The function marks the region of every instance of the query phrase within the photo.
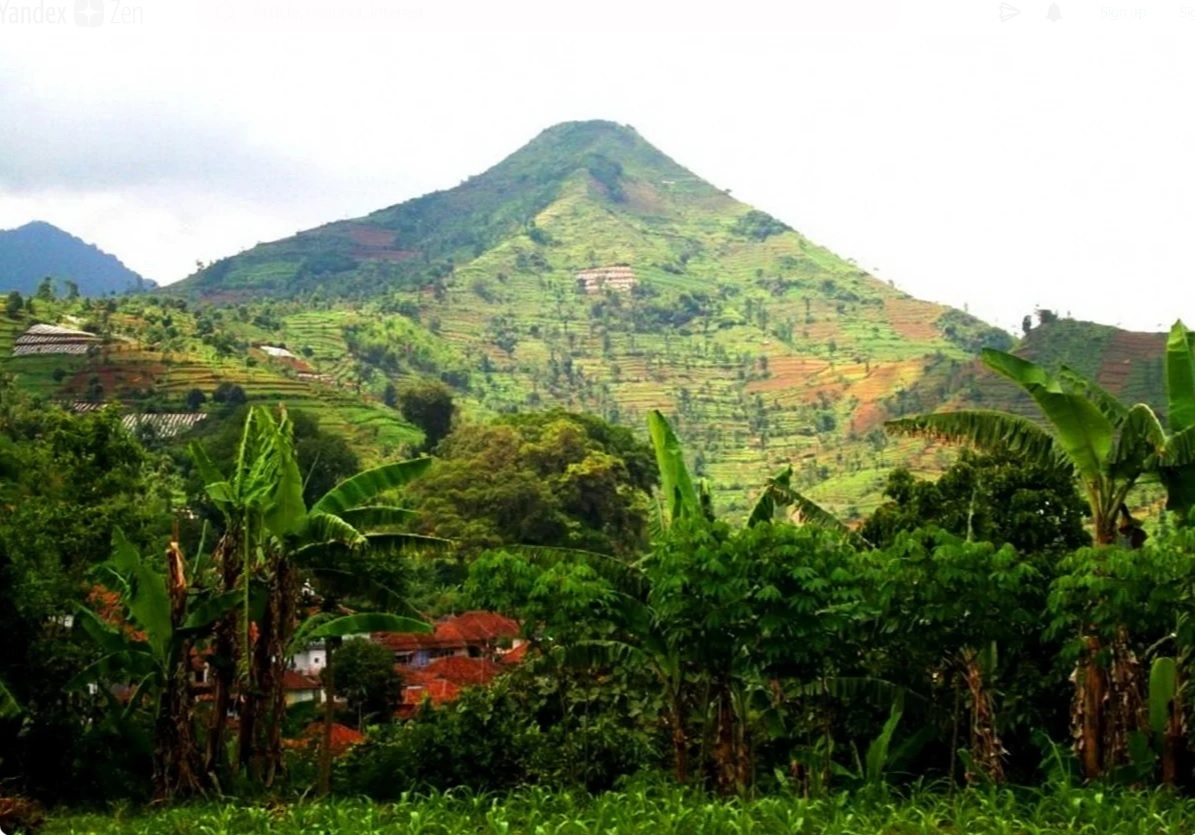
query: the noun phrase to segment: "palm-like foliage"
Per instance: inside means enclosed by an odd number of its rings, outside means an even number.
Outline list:
[[[20,705],[3,681],[0,681],[0,718],[12,718],[20,715],[23,711]]]
[[[252,768],[269,785],[282,757],[278,719],[284,706],[282,683],[286,653],[296,628],[301,569],[345,575],[344,564],[335,560],[334,555],[356,552],[370,544],[438,543],[442,541],[405,533],[398,529],[410,511],[378,502],[386,494],[401,488],[427,471],[432,459],[398,462],[367,470],[339,484],[307,508],[302,497],[303,484],[294,449],[291,425],[284,408],[278,421],[262,406],[249,411],[232,473],[226,477],[217,471],[198,446],[193,450],[208,493],[225,518],[226,531],[218,547],[222,590],[241,592],[240,622],[226,621],[217,633],[217,656],[237,659],[235,667],[242,698],[240,763]],[[213,768],[223,749],[224,716],[233,690],[233,664],[226,664],[217,677],[213,725],[208,739],[208,768]],[[250,590],[255,583],[266,588],[264,609],[255,617]],[[251,639],[251,624],[257,627],[257,640]]]
[[[1165,362],[1167,397],[1167,417],[1171,433],[1159,458],[1159,476],[1167,491],[1168,509],[1177,511],[1185,521],[1195,503],[1195,430],[1195,333],[1189,332],[1181,322],[1176,322],[1168,337]]]
[[[661,500],[657,527],[662,531],[681,518],[713,518],[710,495],[704,485],[696,486],[685,463],[683,447],[667,420],[657,409],[648,414],[649,432],[656,455],[661,481]],[[855,536],[839,519],[796,490],[792,485],[793,469],[788,465],[765,483],[764,489],[748,517],[747,526],[764,522],[797,520],[803,523],[829,529],[850,536]]]
[[[793,469],[790,463],[767,481],[748,518],[747,525],[751,526],[764,522],[771,522],[781,518],[796,519],[803,523],[837,532],[858,543],[862,542],[861,538],[831,513],[803,495],[792,486]]]
[[[662,504],[659,515],[660,527],[665,529],[680,518],[698,518],[703,516],[703,502],[685,463],[683,447],[665,417],[657,409],[648,413],[649,434],[655,451],[661,484],[660,496]]]
[[[685,725],[686,691],[694,652],[699,659],[705,651],[682,646],[693,637],[667,624],[685,609],[665,592],[661,597],[673,604],[674,611],[661,611],[658,606],[637,606],[626,620],[630,641],[591,642],[585,649],[633,655],[651,669],[664,692],[673,736],[675,767],[678,780],[684,782],[689,770],[687,758],[690,736]],[[715,655],[694,663],[705,672],[707,691],[702,699],[689,700],[705,704],[705,720],[700,739],[712,742],[712,756],[717,765],[717,784],[724,790],[744,788],[748,779],[746,730],[750,673],[740,668],[741,654]],[[695,528],[680,535],[697,537],[679,559],[685,565],[698,566],[702,560],[697,553],[721,548],[728,529],[715,520],[706,489],[696,486],[685,464],[682,445],[662,413],[653,410],[648,417],[649,432],[656,454],[662,488],[658,531],[682,531],[691,523]],[[770,524],[797,521],[814,527],[830,529],[849,538],[857,538],[838,519],[798,492],[792,485],[793,472],[790,465],[767,482],[741,533],[768,533]],[[668,539],[660,540],[654,553],[638,567],[649,581],[652,569],[669,550]]]
[[[1007,353],[985,348],[981,357],[986,366],[1020,386],[1031,397],[1048,422],[1048,429],[1021,417],[997,411],[972,410],[916,416],[888,422],[889,431],[970,444],[986,450],[1010,450],[1040,464],[1072,469],[1080,481],[1091,508],[1096,543],[1108,544],[1116,540],[1118,516],[1122,514],[1130,490],[1145,478],[1159,478],[1168,489],[1170,508],[1187,512],[1195,501],[1195,360],[1192,355],[1192,338],[1180,321],[1172,329],[1166,354],[1168,403],[1172,434],[1168,434],[1148,404],[1125,405],[1093,381],[1067,367],[1056,375],[1036,364]]]
[[[76,616],[76,623],[99,647],[100,657],[76,676],[71,686],[97,683],[106,688],[114,683],[134,685],[117,719],[125,727],[136,710],[147,706],[155,722],[154,776],[156,793],[161,798],[202,790],[203,781],[193,726],[193,701],[190,686],[190,656],[193,643],[240,603],[240,593],[205,590],[190,594],[182,557],[176,541],[168,552],[169,574],[158,573],[118,529],[114,537],[114,554],[107,567],[109,580],[119,590],[132,632],[114,627],[89,608],[81,607]]]
[[[1127,510],[1128,494],[1137,483],[1150,478],[1159,479],[1168,491],[1168,506],[1185,520],[1195,500],[1195,338],[1180,321],[1171,328],[1165,356],[1169,435],[1152,409],[1146,404],[1125,405],[1099,385],[1073,369],[1064,368],[1056,375],[1036,364],[1004,352],[985,349],[981,357],[986,366],[1020,386],[1031,397],[1048,422],[1048,430],[1016,416],[992,411],[966,411],[918,416],[886,423],[890,431],[970,443],[985,449],[1010,449],[1037,463],[1072,469],[1089,499],[1095,543],[1105,545],[1117,541],[1117,517],[1124,516],[1126,525],[1136,527]],[[1084,636],[1084,654],[1073,677],[1077,691],[1071,720],[1086,775],[1097,778],[1107,767],[1119,764],[1114,760],[1126,746],[1105,736],[1105,727],[1132,728],[1134,718],[1123,714],[1139,684],[1134,675],[1107,674],[1100,665],[1101,641],[1090,629]],[[1128,543],[1135,547],[1140,544],[1139,530],[1128,529]],[[1114,663],[1124,650],[1114,642],[1111,654]],[[1121,629],[1120,645],[1127,640]]]

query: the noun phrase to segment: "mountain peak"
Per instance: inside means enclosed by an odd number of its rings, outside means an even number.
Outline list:
[[[76,237],[49,222],[35,219],[11,230],[5,230],[9,232],[16,232],[58,235],[68,237]]]
[[[647,144],[632,127],[605,120],[586,120],[561,122],[545,129],[531,141],[528,146],[562,146],[574,150],[581,150],[588,146],[612,144],[630,148],[639,143]]]
[[[145,289],[154,285],[128,268],[116,257],[46,221],[34,220],[14,229],[0,231],[0,291],[16,290],[32,293],[46,276],[60,281],[73,280],[84,295],[97,296]]]
[[[573,120],[561,122],[544,129],[539,136],[557,135],[575,133],[584,133],[592,135],[604,135],[628,137],[639,137],[633,126],[620,124],[611,120],[597,119],[590,120]]]
[[[558,241],[589,235],[598,244],[611,233],[593,226],[596,221],[628,223],[619,234],[645,223],[654,242],[636,253],[628,238],[605,254],[619,262],[636,257],[669,263],[706,246],[683,235],[657,238],[658,226],[705,217],[707,230],[736,223],[739,215],[760,215],[770,223],[763,237],[789,228],[736,201],[666,155],[642,137],[633,127],[606,120],[566,121],[547,128],[498,163],[453,188],[424,195],[352,220],[338,221],[256,248],[243,256],[217,262],[175,288],[226,291],[252,288],[269,292],[297,292],[321,286],[351,293],[378,290],[377,276],[385,272],[389,286],[430,286],[446,273],[507,242],[513,245],[524,238],[538,246],[555,234]],[[564,220],[565,215],[588,220],[574,227]]]
[[[646,140],[632,127],[605,120],[563,122],[547,128],[524,146],[480,176],[502,176],[510,172],[520,177],[532,169],[540,181],[552,178],[564,178],[577,171],[588,169],[622,169],[632,176],[664,178],[681,176],[694,179],[692,174]]]

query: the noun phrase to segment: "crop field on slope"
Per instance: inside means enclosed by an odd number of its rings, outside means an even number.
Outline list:
[[[358,799],[298,805],[245,806],[208,804],[142,813],[122,811],[107,815],[75,815],[50,820],[43,835],[100,835],[105,832],[132,835],[274,835],[318,832],[327,835],[380,835],[384,833],[426,833],[430,835],[521,833],[552,833],[556,835],[615,835],[651,832],[661,835],[717,835],[728,833],[859,835],[879,833],[935,835],[1017,833],[1032,835],[1087,832],[1108,835],[1189,835],[1195,825],[1195,802],[1165,793],[1133,793],[1101,789],[1061,790],[1055,793],[1005,790],[971,790],[948,794],[918,793],[906,798],[882,792],[811,799],[794,796],[770,796],[752,800],[718,799],[674,789],[614,792],[594,797],[566,791],[556,792],[531,788],[505,796],[459,792],[428,796],[412,795],[395,804],[373,804]]]
[[[0,314],[0,356],[8,356],[11,352],[13,344],[25,327],[22,323]]]
[[[46,354],[15,357],[0,354],[0,370],[11,375],[22,389],[59,401],[95,400],[120,403],[126,410],[137,411],[141,400],[150,394],[159,401],[180,407],[189,391],[197,388],[209,397],[222,382],[241,386],[251,399],[309,412],[328,430],[351,441],[366,465],[376,464],[400,454],[421,440],[421,432],[403,421],[398,413],[354,390],[315,379],[300,379],[293,368],[252,357],[254,350],[241,357],[220,357],[207,346],[189,341],[185,350],[143,348],[134,338],[108,342],[95,356]],[[0,322],[0,341],[7,330],[18,334],[28,325],[7,320]],[[310,317],[312,322],[329,321],[339,338],[338,316]],[[124,316],[121,324],[130,329],[137,317]],[[306,335],[314,340],[319,331],[317,326]],[[343,339],[338,344],[343,357]]]

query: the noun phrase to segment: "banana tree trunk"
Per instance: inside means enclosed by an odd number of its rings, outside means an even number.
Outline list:
[[[1129,741],[1132,734],[1149,731],[1148,712],[1144,697],[1144,671],[1132,648],[1127,629],[1121,625],[1111,643],[1107,679],[1108,684],[1105,715],[1104,766],[1106,772],[1129,762]]]
[[[154,778],[156,799],[164,800],[197,794],[203,790],[202,765],[193,722],[193,696],[191,688],[190,663],[191,642],[180,639],[172,649],[166,670],[155,723]],[[168,580],[172,634],[177,636],[185,622],[188,586],[183,555],[178,543],[178,526],[176,520],[174,535],[167,552]]]
[[[728,682],[719,682],[715,694],[715,708],[716,712],[714,754],[716,781],[716,787],[719,793],[726,795],[735,793],[737,786],[737,770],[735,753],[736,743],[735,717]]]
[[[332,731],[334,720],[335,682],[333,661],[335,653],[341,642],[340,638],[328,637],[325,645],[324,694],[325,701],[318,776],[318,794],[325,797],[330,793],[332,762]]]
[[[688,781],[688,756],[689,742],[684,723],[684,712],[678,697],[674,696],[670,701],[669,710],[669,720],[671,724],[671,733],[674,756],[675,779],[679,785],[685,785]]]
[[[1177,782],[1180,757],[1185,746],[1187,732],[1181,697],[1176,696],[1170,706],[1170,715],[1162,742],[1162,780],[1164,785],[1174,787]]]
[[[1072,677],[1076,688],[1071,717],[1072,731],[1085,778],[1094,780],[1128,761],[1129,734],[1148,729],[1148,720],[1143,699],[1143,672],[1134,652],[1126,628],[1119,624],[1110,646],[1105,649],[1108,659],[1106,667],[1100,666],[1100,656],[1105,653],[1098,624],[1088,624],[1084,631],[1082,652]],[[1118,512],[1129,516],[1121,504],[1114,509],[1099,510],[1092,519],[1097,546],[1115,545],[1119,532],[1117,526]],[[1130,536],[1127,547],[1140,548],[1141,539]],[[1125,526],[1132,526],[1130,516]]]
[[[269,647],[270,658],[267,673],[262,682],[268,722],[264,745],[265,769],[264,778],[266,786],[271,786],[283,767],[281,732],[286,708],[284,678],[288,661],[286,650],[295,632],[298,588],[298,572],[289,560],[281,559],[276,570],[277,597],[273,617]]]
[[[239,754],[242,767],[247,768],[252,779],[269,788],[281,765],[280,725],[285,705],[283,678],[286,664],[285,643],[289,638],[288,621],[293,618],[292,573],[288,561],[271,554],[266,567],[267,603],[252,645],[248,679],[242,701],[244,708],[241,720]]]
[[[1072,675],[1075,690],[1071,713],[1072,734],[1084,777],[1088,780],[1096,780],[1102,776],[1105,757],[1104,747],[1105,727],[1105,703],[1107,695],[1107,678],[1099,663],[1102,645],[1096,624],[1088,624],[1082,637],[1083,648]],[[1112,545],[1116,540],[1115,514],[1103,511],[1097,497],[1091,499],[1093,514],[1092,522],[1095,544],[1099,546]]]
[[[1096,781],[1103,773],[1103,723],[1106,686],[1105,676],[1097,663],[1102,644],[1095,632],[1095,627],[1091,624],[1084,639],[1084,648],[1072,676],[1075,686],[1075,696],[1072,703],[1071,724],[1077,753],[1086,779]]]
[[[986,688],[977,653],[969,648],[963,655],[964,676],[971,698],[971,720],[970,747],[972,763],[981,770],[986,778],[993,782],[1002,783],[1005,778],[1003,763],[1004,750],[996,728],[994,708],[990,691]],[[966,777],[968,783],[974,783],[979,777],[968,770]]]
[[[714,757],[716,788],[721,794],[744,794],[751,780],[752,767],[745,719],[740,705],[736,705],[735,695],[732,683],[728,679],[716,683],[715,694],[716,726],[715,730]]]
[[[221,619],[216,626],[213,650],[213,710],[209,723],[204,760],[204,770],[210,780],[219,788],[219,777],[227,766],[226,745],[227,720],[232,704],[240,646],[239,636],[240,614],[234,610]],[[225,533],[214,550],[214,560],[220,569],[220,591],[234,591],[239,583],[242,571],[241,549],[234,536]]]

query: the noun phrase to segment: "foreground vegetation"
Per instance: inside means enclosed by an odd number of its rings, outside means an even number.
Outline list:
[[[345,834],[416,833],[452,835],[459,833],[635,833],[815,833],[850,835],[934,833],[1021,833],[1028,835],[1089,832],[1110,835],[1138,833],[1188,835],[1195,826],[1195,802],[1167,794],[1059,788],[1048,792],[970,790],[953,794],[921,791],[903,797],[881,793],[832,796],[812,799],[790,796],[773,796],[749,800],[719,800],[672,788],[655,790],[635,789],[596,795],[530,789],[507,795],[464,792],[406,796],[391,805],[358,800],[271,807],[206,804],[147,813],[123,811],[60,818],[45,829],[45,835],[89,835],[93,833],[126,833],[139,835],[309,833]]]
[[[596,417],[556,411],[504,417],[487,426],[453,425],[451,403],[429,398],[444,434],[434,454],[362,470],[284,408],[240,410],[235,438],[217,432],[188,450],[143,447],[110,411],[71,415],[0,387],[0,616],[15,650],[0,659],[0,773],[19,794],[72,805],[155,800],[164,811],[129,819],[129,831],[252,831],[256,828],[576,831],[802,831],[1160,831],[1188,825],[1190,806],[1168,794],[1127,793],[1157,786],[1179,793],[1195,787],[1189,684],[1195,637],[1195,337],[1177,322],[1168,341],[1166,423],[1146,404],[1125,405],[1073,369],[1056,373],[1000,352],[986,351],[983,362],[1023,388],[1047,420],[1041,424],[986,410],[906,419],[890,429],[970,442],[981,452],[964,455],[936,485],[897,471],[889,481],[890,502],[855,531],[798,492],[790,465],[763,484],[745,520],[721,513],[663,413],[648,414],[649,445]],[[476,608],[503,613],[520,624],[523,660],[444,703],[399,704],[384,686],[379,704],[350,680],[357,655],[339,646],[348,635],[431,630],[430,615]],[[316,637],[325,641],[322,718],[286,700],[286,660]],[[0,797],[0,826],[11,833],[37,824],[37,804]],[[1140,483],[1166,493],[1150,532],[1129,507]],[[365,737],[334,751],[333,727],[353,714]],[[284,805],[315,793],[397,805]],[[54,825],[101,832],[126,823],[63,816]],[[212,798],[255,800],[263,807],[187,807]],[[393,650],[381,650],[381,671],[395,675]],[[188,505],[167,532],[180,489]],[[1046,794],[1005,788],[1046,783]]]

